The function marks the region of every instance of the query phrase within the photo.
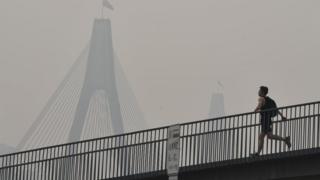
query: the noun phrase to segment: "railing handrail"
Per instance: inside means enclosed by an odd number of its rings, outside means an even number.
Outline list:
[[[0,158],[17,155],[20,154],[27,153],[44,150],[61,147],[84,143],[106,139],[121,137],[130,135],[135,134],[143,133],[156,130],[166,129],[171,126],[170,125],[166,125],[168,126],[165,126],[154,128],[137,131],[130,132],[116,135],[108,136],[97,138],[88,139],[84,140],[66,143],[55,145],[43,147],[27,150],[12,153],[0,155]],[[231,115],[213,118],[183,123],[180,123],[181,126],[189,125],[198,123],[202,123],[208,121],[214,121],[229,118],[238,117],[248,115],[261,113],[259,112],[255,112],[251,111],[251,112],[242,113]],[[262,111],[260,112],[265,112],[272,111],[277,109],[278,110],[296,107],[309,105],[316,104],[320,103],[320,101],[316,101],[312,102],[304,103],[292,105],[279,107],[274,109],[270,109]]]
[[[207,119],[206,119],[195,121],[183,123],[179,124],[182,125],[188,125],[198,123],[209,121],[221,120],[222,119],[230,118],[242,116],[253,114],[257,114],[261,112],[266,112],[276,110],[280,110],[290,108],[296,107],[309,105],[316,104],[320,103],[320,101],[313,101],[313,102],[297,104],[293,105],[283,106],[277,108],[269,109],[257,112],[251,111],[252,112],[241,113],[230,115],[218,117]]]
[[[180,136],[181,138],[188,137],[196,136],[201,135],[214,133],[228,131],[237,129],[241,129],[255,126],[260,126],[260,123],[256,123],[254,124],[246,125],[235,127],[223,129],[214,130],[202,132],[191,133],[186,135],[182,135]],[[315,117],[319,115],[308,115],[308,116],[293,118],[292,118],[285,120],[280,120],[272,121],[273,124],[277,124],[277,123],[293,121],[298,120],[302,118],[306,118]]]
[[[106,151],[118,149],[118,148],[109,148],[105,149],[98,149],[86,152],[82,152],[73,154],[58,156],[59,157],[54,157],[38,160],[22,163],[18,163],[13,165],[2,167],[0,167],[0,169],[3,168],[9,168],[13,167],[26,165],[31,164],[44,162],[48,161],[61,159],[73,157],[80,156],[88,154],[93,154],[97,152],[101,152]],[[124,146],[118,147],[121,148],[131,147],[135,145],[125,145],[127,146]],[[155,142],[162,142],[167,140],[168,139],[164,139],[162,140],[152,141]],[[151,142],[146,142],[148,143],[142,143],[138,145],[142,145],[150,143]]]
[[[42,147],[33,149],[16,152],[7,154],[0,155],[0,158],[8,156],[11,156],[23,153],[27,153],[37,151],[44,150],[48,149],[61,147],[66,146],[78,144],[95,141],[99,141],[99,140],[115,138],[129,135],[142,133],[151,131],[165,129],[169,127],[170,126],[163,126],[161,127],[148,129],[137,131],[130,132],[116,135],[101,137],[97,138],[93,138],[84,140],[77,141],[66,143],[55,145]]]

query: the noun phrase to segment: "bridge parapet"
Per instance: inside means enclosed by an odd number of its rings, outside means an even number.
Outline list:
[[[167,154],[168,126],[158,128],[112,136],[99,138],[42,148],[10,154],[0,156],[0,180],[15,179],[20,180],[29,179],[38,180],[43,179],[48,180],[61,179],[68,180],[74,179],[81,180],[112,179],[122,177],[142,176],[145,174],[156,176],[163,176],[163,172],[167,171]],[[240,161],[246,161],[250,160],[249,154],[254,152],[257,148],[257,138],[260,131],[260,114],[251,112],[247,113],[234,115],[188,123],[180,124],[179,169],[186,169],[190,167],[201,166],[208,166],[231,165]],[[320,101],[283,107],[277,109],[288,118],[284,122],[278,116],[273,118],[273,133],[283,136],[291,136],[292,144],[292,148],[288,149],[285,145],[275,141],[268,141],[266,142],[260,158],[269,157],[276,157],[293,152],[304,150],[317,151],[320,147]]]

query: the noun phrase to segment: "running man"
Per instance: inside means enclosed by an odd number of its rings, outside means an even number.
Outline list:
[[[268,139],[270,139],[282,141],[289,147],[287,148],[291,148],[290,136],[284,137],[279,136],[272,133],[272,118],[279,114],[281,116],[282,120],[286,120],[287,119],[281,112],[276,109],[277,107],[275,102],[274,101],[274,100],[267,96],[268,92],[268,87],[264,86],[261,86],[258,93],[259,97],[258,101],[258,105],[255,110],[255,112],[260,112],[261,118],[261,132],[259,136],[258,143],[258,151],[255,153],[250,155],[254,157],[259,155],[263,149],[264,139],[266,135]],[[269,109],[275,109],[274,111],[265,111]]]

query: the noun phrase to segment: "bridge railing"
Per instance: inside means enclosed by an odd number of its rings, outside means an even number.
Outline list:
[[[167,169],[167,155],[168,127],[159,128],[113,136],[94,139],[48,147],[42,148],[0,156],[0,180],[78,180],[87,180],[106,179],[150,173],[155,175],[160,174]],[[179,164],[180,168],[208,164],[216,164],[235,161],[236,160],[249,158],[249,155],[257,150],[258,142],[258,136],[261,130],[260,119],[260,113],[252,113],[247,113],[200,121],[180,124],[180,159]],[[282,136],[291,136],[292,148],[288,149],[283,142],[266,140],[261,155],[280,155],[285,152],[320,148],[320,102],[309,103],[279,108],[280,112],[288,118],[283,122],[279,116],[273,117],[273,133]]]
[[[166,167],[166,155],[167,127],[160,128],[114,136],[72,143],[54,146],[0,156],[0,180],[61,180],[76,179],[78,180],[103,179],[127,176],[135,174],[139,174],[164,171]]]
[[[181,125],[181,137],[180,142],[181,146],[180,157],[180,167],[185,167],[210,163],[229,162],[227,161],[247,158],[258,149],[258,137],[261,131],[261,113],[252,113],[247,113],[196,122],[187,123]],[[283,137],[290,136],[292,145],[290,150],[284,142],[272,140],[265,140],[263,149],[261,155],[266,155],[277,154],[284,152],[318,148],[320,147],[320,124],[319,120],[320,114],[320,102],[308,103],[284,107],[277,109],[288,119],[283,121],[279,114],[272,118],[272,133]],[[262,113],[269,114],[273,110],[269,110]]]

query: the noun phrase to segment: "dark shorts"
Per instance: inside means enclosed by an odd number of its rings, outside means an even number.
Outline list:
[[[263,133],[267,133],[272,132],[272,120],[270,116],[269,117],[267,116],[261,116],[261,130]]]

